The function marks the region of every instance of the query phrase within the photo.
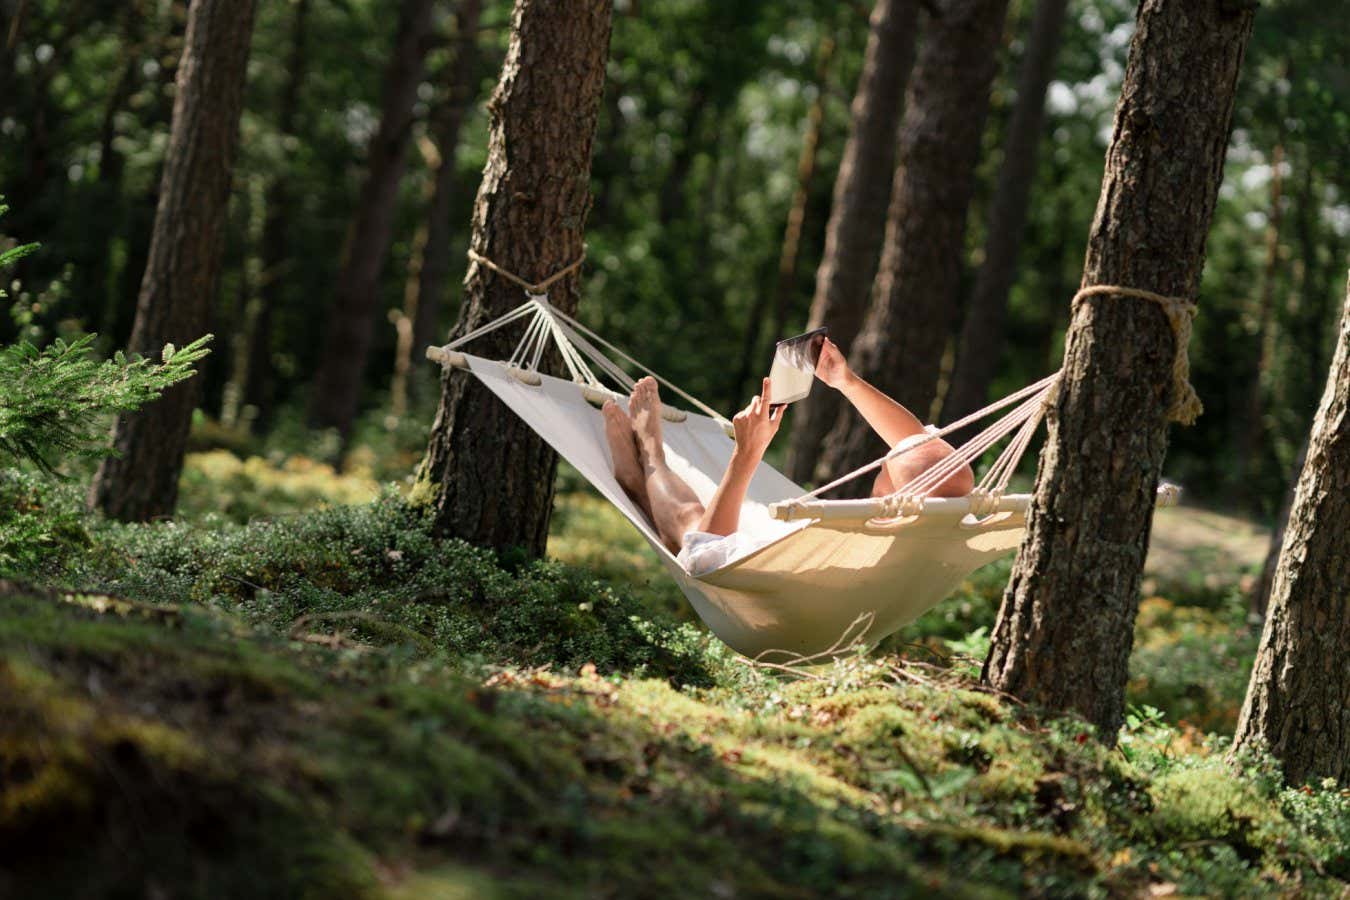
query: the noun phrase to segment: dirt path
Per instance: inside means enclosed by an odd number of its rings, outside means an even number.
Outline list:
[[[1184,581],[1203,580],[1208,587],[1214,588],[1237,581],[1260,567],[1267,550],[1269,530],[1251,521],[1194,507],[1163,508],[1156,512],[1145,570],[1146,576],[1166,581]]]

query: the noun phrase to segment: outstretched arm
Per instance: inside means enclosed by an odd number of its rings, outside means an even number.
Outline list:
[[[833,342],[826,340],[817,363],[816,374],[825,383],[839,390],[891,449],[906,438],[924,433],[923,423],[906,408],[853,372],[842,354]],[[954,448],[944,440],[931,441],[886,462],[874,483],[872,496],[881,496],[891,493],[954,452]],[[935,496],[962,496],[970,492],[974,485],[973,470],[967,465],[961,467],[933,490]]]
[[[828,385],[840,391],[889,447],[893,447],[903,439],[924,432],[923,423],[903,406],[853,372],[837,346],[827,339],[822,348],[816,369],[817,376]]]
[[[761,394],[753,398],[749,405],[732,419],[736,444],[725,473],[715,493],[708,503],[699,525],[700,531],[723,536],[731,534],[738,528],[741,509],[752,477],[766,449],[781,424],[783,408],[774,409],[769,402],[770,390],[770,379],[764,378]]]

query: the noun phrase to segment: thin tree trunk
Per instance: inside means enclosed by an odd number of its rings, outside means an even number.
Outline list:
[[[1274,356],[1275,326],[1274,290],[1280,259],[1280,233],[1282,221],[1282,208],[1284,147],[1277,141],[1271,156],[1270,204],[1265,239],[1265,254],[1258,305],[1256,338],[1259,348],[1257,364],[1246,387],[1242,413],[1237,423],[1232,488],[1250,502],[1257,453],[1266,433],[1263,420],[1265,412],[1264,389]]]
[[[125,241],[125,258],[119,269],[113,265],[112,244],[108,246],[108,264],[109,280],[115,282],[104,309],[101,332],[117,346],[128,344],[134,324],[140,287],[149,262],[151,239],[165,164],[162,158],[158,164],[159,171],[150,188],[136,201],[122,204],[120,229]],[[171,0],[165,11],[167,25],[160,34],[152,55],[159,66],[157,89],[143,125],[146,131],[171,130],[174,105],[174,88],[183,53],[188,13],[186,0]]]
[[[260,302],[253,325],[243,389],[243,403],[255,410],[250,424],[253,430],[261,430],[270,422],[275,400],[275,374],[273,365],[272,330],[275,312],[285,303],[287,268],[291,262],[292,195],[289,186],[289,171],[285,170],[270,180],[263,202],[265,213],[261,249],[261,269],[257,289]],[[309,61],[306,38],[312,0],[296,0],[291,22],[286,81],[279,102],[277,132],[284,137],[291,138],[298,132],[302,89],[307,74]]]
[[[233,429],[243,422],[248,429],[252,427],[246,401],[247,381],[253,366],[252,356],[260,351],[258,333],[262,317],[263,303],[260,291],[263,276],[262,249],[265,231],[265,194],[262,175],[251,175],[244,182],[239,204],[243,213],[243,258],[238,277],[238,311],[229,350],[230,356],[227,382],[223,387],[219,420],[224,427]]]
[[[869,37],[862,70],[851,107],[851,132],[836,176],[823,256],[818,271],[807,328],[828,327],[833,340],[845,347],[850,347],[861,325],[880,254],[895,161],[897,133],[907,83],[914,60],[918,12],[917,0],[877,0],[871,16]],[[796,406],[785,472],[800,483],[812,479],[824,436],[837,418],[840,410],[838,393],[827,390],[815,390]]]
[[[805,131],[798,159],[796,184],[789,206],[773,292],[771,334],[783,338],[791,296],[794,290],[801,237],[816,166],[816,160],[824,114],[824,104],[828,89],[828,73],[835,47],[833,39],[826,37],[822,41],[818,54],[817,94],[808,111]],[[734,382],[733,402],[741,397],[755,367],[767,370],[769,360],[760,357],[767,294],[760,294],[747,319],[739,370]]]
[[[710,101],[710,92],[700,84],[692,89],[690,102],[684,116],[685,127],[677,150],[659,192],[658,213],[658,223],[665,229],[682,216],[687,204],[685,185],[700,147],[698,138]]]
[[[121,34],[121,64],[104,106],[99,132],[96,180],[88,201],[98,214],[84,217],[85,234],[81,240],[86,257],[77,268],[74,294],[92,306],[97,302],[102,310],[108,308],[111,291],[108,277],[112,239],[122,226],[122,178],[126,162],[116,146],[118,116],[124,111],[139,82],[145,51],[144,33],[146,20],[144,0],[137,0],[124,7]]]
[[[471,246],[479,254],[530,281],[542,280],[572,263],[583,253],[584,227],[591,200],[589,182],[592,147],[604,81],[612,14],[611,0],[515,0],[510,43],[497,88],[489,102],[490,126],[488,156],[474,210]],[[532,430],[468,375],[448,368],[443,374],[441,401],[412,497],[431,506],[437,533],[497,548],[521,547],[536,556],[544,551],[552,503],[557,456]],[[467,271],[464,303],[454,332],[461,335],[525,301],[522,290],[476,262]],[[577,310],[581,276],[575,271],[553,285],[549,301],[569,314]],[[474,344],[474,352],[503,358],[510,352],[515,335],[492,333]],[[548,354],[547,367],[558,367],[556,354]]]
[[[1234,741],[1234,752],[1264,746],[1280,761],[1290,784],[1328,777],[1350,786],[1350,666],[1345,665],[1350,648],[1350,518],[1350,287],[1349,283],[1341,320],[1338,343],[1319,410],[1310,436],[1307,460],[1301,475],[1271,593],[1269,611]]]
[[[1015,281],[1018,257],[1025,229],[1031,187],[1035,180],[1044,121],[1045,93],[1055,68],[1068,0],[1039,0],[1031,23],[1025,55],[1018,78],[1017,97],[1004,143],[1004,157],[991,209],[984,247],[984,261],[980,267],[957,345],[955,368],[943,407],[943,420],[950,423],[985,405],[990,385],[996,373],[1005,340],[1005,327],[1009,293]],[[1050,298],[1052,302],[1063,302],[1063,298]]]
[[[426,218],[415,236],[403,310],[396,323],[399,335],[391,393],[391,412],[398,417],[406,410],[410,380],[418,356],[432,340],[440,314],[451,267],[451,208],[455,193],[455,158],[461,127],[476,94],[475,74],[478,66],[477,33],[482,6],[481,0],[461,0],[458,12],[454,58],[445,68],[447,94],[432,115],[429,154],[433,162]]]
[[[1101,740],[1113,743],[1123,715],[1124,692],[1141,576],[1167,437],[1166,412],[1174,396],[1173,363],[1181,348],[1163,310],[1148,301],[1107,295],[1080,303],[1071,318],[1058,394],[1048,415],[1049,428],[1025,535],[994,630],[983,677],[995,687],[1049,709],[1077,712],[1096,726]],[[1252,6],[1219,0],[1144,0],[1140,5],[1084,268],[1083,286],[1118,285],[1191,300],[1198,292],[1206,239],[1223,170],[1239,69],[1252,24]]]
[[[1267,552],[1260,575],[1249,596],[1249,606],[1251,613],[1263,619],[1266,615],[1282,548],[1301,476],[1307,457],[1309,442],[1305,439],[1294,465],[1292,474],[1273,528]]]
[[[912,79],[900,132],[897,168],[889,207],[884,247],[867,317],[852,348],[846,348],[852,369],[920,416],[929,415],[957,303],[966,220],[1006,10],[1006,0],[948,0],[929,20]],[[884,452],[882,444],[850,408],[844,408],[828,436],[817,477],[853,470]],[[868,490],[866,478],[848,482],[842,493],[855,496]]]
[[[179,68],[172,124],[148,264],[142,284],[130,346],[134,352],[157,355],[167,343],[182,345],[202,335],[218,285],[229,193],[254,15],[253,1],[193,0],[190,7],[184,51]],[[89,503],[116,519],[141,521],[173,513],[192,412],[200,394],[199,378],[167,390],[161,399],[137,413],[118,417],[112,439],[119,456],[101,464],[90,490]]]
[[[834,40],[827,37],[821,41],[816,78],[817,93],[808,111],[807,125],[798,159],[796,185],[790,205],[782,242],[774,293],[774,333],[781,337],[787,322],[791,298],[795,291],[800,243],[816,168],[816,163],[824,118],[825,100],[829,92],[829,72],[835,50]]]
[[[311,389],[308,418],[316,425],[336,428],[346,441],[356,417],[364,375],[373,339],[379,300],[379,282],[391,242],[399,186],[405,172],[417,89],[423,78],[425,58],[432,30],[433,0],[403,0],[393,51],[384,75],[380,124],[370,144],[367,175],[346,240],[318,368]]]

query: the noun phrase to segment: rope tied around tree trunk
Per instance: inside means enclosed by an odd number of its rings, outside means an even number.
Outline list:
[[[1141,289],[1112,285],[1094,285],[1079,290],[1071,302],[1071,313],[1083,301],[1102,296],[1119,296],[1145,300],[1158,305],[1165,314],[1174,334],[1175,352],[1172,368],[1173,392],[1172,401],[1167,411],[1167,420],[1190,426],[1203,411],[1203,405],[1189,379],[1189,363],[1188,350],[1192,329],[1192,322],[1198,310],[1197,304],[1189,299],[1167,296]],[[1059,385],[1058,381],[1045,398],[1046,407],[1051,406],[1057,398]]]
[[[578,269],[585,262],[586,254],[584,247],[580,256],[573,262],[555,272],[547,278],[537,283],[532,283],[500,266],[485,256],[470,248],[467,253],[470,259],[485,266],[497,274],[520,287],[529,295],[533,297],[545,296],[550,286]]]

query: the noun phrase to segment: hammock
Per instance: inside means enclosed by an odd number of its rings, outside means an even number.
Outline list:
[[[815,658],[885,637],[939,603],[975,570],[1018,547],[1031,495],[1003,493],[1040,420],[1056,375],[1044,379],[905,448],[902,453],[1005,409],[1011,410],[950,455],[888,497],[865,500],[823,500],[819,495],[840,484],[878,469],[896,450],[809,493],[763,462],[751,481],[741,519],[743,529],[782,531],[773,541],[699,577],[689,576],[615,479],[600,408],[609,398],[625,406],[634,382],[619,362],[635,366],[699,411],[691,412],[663,403],[663,436],[667,461],[707,504],[734,450],[729,421],[550,304],[545,295],[528,290],[525,304],[442,347],[427,348],[427,358],[470,373],[519,416],[632,522],[651,546],[707,627],[734,650],[753,658],[777,651],[790,659]],[[959,498],[932,498],[928,494],[957,470],[1011,434],[1011,439],[972,494]],[[514,322],[524,322],[525,332],[508,361],[492,361],[460,351],[467,342]],[[540,373],[537,368],[549,343],[557,347],[571,381]],[[1174,502],[1177,488],[1167,485],[1159,491],[1161,502]],[[618,393],[602,384],[600,375],[618,385]]]

